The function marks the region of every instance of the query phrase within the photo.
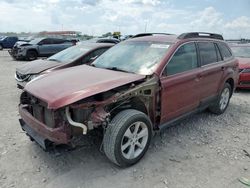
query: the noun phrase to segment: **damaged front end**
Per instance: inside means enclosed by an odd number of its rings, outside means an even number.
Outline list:
[[[153,123],[157,125],[160,109],[156,109],[157,102],[159,101],[159,86],[157,77],[154,77],[148,78],[121,86],[102,93],[97,94],[86,98],[69,105],[56,109],[48,109],[47,104],[39,99],[31,95],[27,92],[23,92],[21,96],[21,101],[19,107],[19,112],[22,118],[20,122],[23,129],[31,138],[35,140],[45,149],[47,149],[49,145],[54,144],[72,144],[73,139],[79,136],[86,134],[90,131],[98,128],[105,129],[108,125],[111,119],[119,112],[126,109],[136,109],[148,115]]]
[[[128,109],[136,109],[148,115],[153,123],[157,125],[159,123],[160,109],[155,108],[159,102],[159,94],[160,88],[158,84],[158,80],[156,76],[152,76],[154,77],[149,78],[122,86],[87,98],[72,104],[67,107],[72,111],[72,118],[77,122],[82,122],[87,128],[87,130],[91,130],[95,128],[101,127],[105,128],[109,123],[112,118],[118,113],[123,110]]]

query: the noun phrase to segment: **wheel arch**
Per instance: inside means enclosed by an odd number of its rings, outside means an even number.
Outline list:
[[[34,51],[38,54],[37,55],[39,54],[37,49],[33,48],[29,49],[27,49],[26,54],[26,56],[28,52],[30,51]]]
[[[225,83],[228,83],[231,87],[232,91],[231,89],[230,98],[232,96],[235,85],[233,78],[228,78]]]
[[[127,109],[132,109],[137,110],[147,115],[148,117],[149,115],[148,110],[145,104],[140,98],[141,97],[133,97],[131,98],[126,101],[122,102],[122,104],[117,104],[114,106],[119,105],[119,107],[110,114],[113,116],[113,117],[120,112]],[[116,108],[115,106],[114,108]]]

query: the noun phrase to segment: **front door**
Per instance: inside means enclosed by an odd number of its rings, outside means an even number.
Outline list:
[[[161,124],[165,122],[180,116],[197,108],[200,102],[200,80],[201,68],[199,68],[198,63],[197,52],[195,43],[191,42],[183,45],[176,51],[167,65],[163,72],[163,74],[160,79],[161,83]]]

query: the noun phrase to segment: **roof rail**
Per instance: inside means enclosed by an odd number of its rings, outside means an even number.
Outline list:
[[[178,36],[178,39],[182,39],[195,38],[210,38],[215,39],[224,40],[223,36],[219,34],[212,33],[200,32],[191,32],[189,33],[184,33]]]
[[[147,36],[160,35],[172,35],[174,34],[164,33],[140,33],[135,35],[131,38],[134,38]]]

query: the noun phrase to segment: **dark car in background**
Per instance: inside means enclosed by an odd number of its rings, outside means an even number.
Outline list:
[[[103,137],[102,148],[107,157],[114,163],[123,167],[133,165],[141,159],[148,149],[153,132],[168,126],[190,115],[207,109],[216,114],[222,114],[226,110],[238,80],[238,64],[226,42],[221,35],[210,33],[185,33],[178,36],[166,34],[157,35],[149,34],[124,41],[116,45],[99,57],[91,65],[83,65],[53,72],[40,77],[30,82],[26,85],[20,98],[19,113],[21,117],[20,122],[22,128],[28,135],[45,149],[54,144],[74,144],[74,139],[91,131],[103,129]]]
[[[12,48],[13,49],[17,48],[21,45],[27,43],[31,42],[29,41],[36,39],[32,36],[28,36],[30,37],[19,37],[17,42],[16,42]]]
[[[247,44],[231,44],[231,46],[230,46],[234,54],[237,58],[239,62],[239,81],[237,87],[239,88],[246,89],[250,89],[250,45],[249,43]]]
[[[94,43],[108,43],[117,44],[121,41],[119,39],[113,38],[94,38],[92,39],[80,42],[81,43],[85,43],[86,42],[91,43],[89,42]]]
[[[81,44],[74,46],[70,47],[46,59],[41,59],[28,62],[25,64],[16,68],[15,80],[16,78],[18,88],[23,89],[27,82],[42,74],[46,74],[46,73],[61,69],[79,65],[91,63],[92,61],[103,53],[111,47],[113,46],[113,44],[105,43],[83,43],[85,44]]]
[[[18,40],[18,37],[14,36],[8,36],[4,37],[1,37],[0,40],[0,50],[3,50],[5,48],[12,48]]]
[[[36,57],[48,57],[65,49],[69,47],[74,45],[75,44],[71,41],[65,39],[53,38],[36,38],[36,39],[29,41],[31,42],[24,43],[20,45],[16,46],[16,47],[9,51],[10,55],[15,59],[19,59],[34,60],[38,58]]]

